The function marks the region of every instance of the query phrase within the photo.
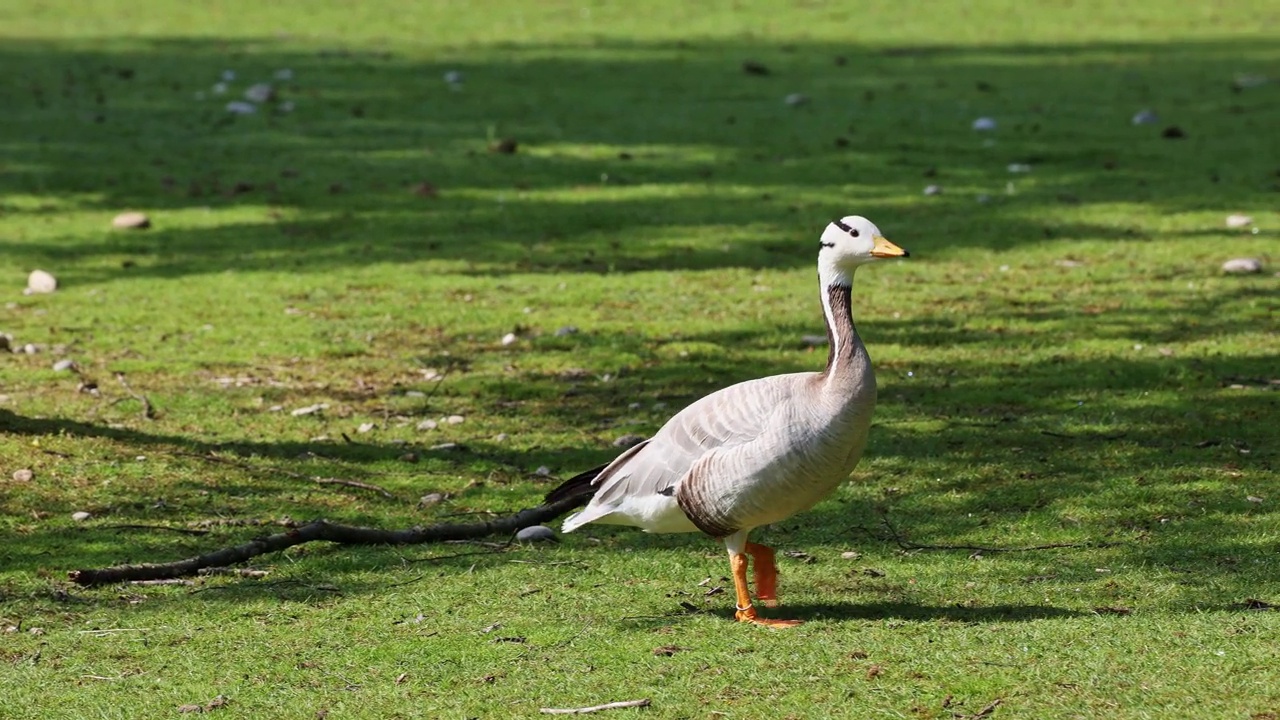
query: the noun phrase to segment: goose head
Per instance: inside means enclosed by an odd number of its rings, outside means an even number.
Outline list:
[[[884,258],[907,257],[908,252],[885,238],[875,224],[862,216],[847,216],[829,223],[820,238],[819,257],[819,273],[828,284],[849,284],[856,267]]]

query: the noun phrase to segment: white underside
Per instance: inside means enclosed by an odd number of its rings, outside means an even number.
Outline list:
[[[563,523],[562,532],[570,532],[587,523],[641,527],[645,532],[658,533],[675,533],[698,532],[698,528],[685,515],[674,497],[655,493],[643,496],[631,496],[616,507],[589,507],[568,517]]]

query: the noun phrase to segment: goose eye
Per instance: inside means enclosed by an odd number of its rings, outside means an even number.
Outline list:
[[[859,230],[855,229],[850,229],[849,233],[852,237],[856,238],[860,236],[860,234]]]

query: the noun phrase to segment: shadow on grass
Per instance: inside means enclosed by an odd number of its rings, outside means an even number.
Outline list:
[[[587,46],[528,46],[452,52],[436,63],[396,55],[306,50],[284,43],[157,38],[120,43],[113,49],[37,40],[0,40],[0,62],[22,81],[7,88],[0,193],[11,196],[4,213],[39,218],[69,211],[151,210],[157,229],[145,234],[90,233],[42,242],[0,240],[0,259],[17,266],[66,264],[65,281],[84,284],[129,277],[288,269],[302,272],[427,259],[459,261],[459,272],[614,272],[655,268],[802,267],[811,263],[808,240],[828,217],[854,210],[875,218],[919,254],[975,246],[1000,249],[1050,239],[1144,240],[1120,219],[1113,224],[1037,220],[1037,211],[1073,204],[1136,202],[1173,212],[1244,207],[1273,198],[1277,183],[1268,140],[1276,105],[1269,88],[1234,92],[1230,80],[1243,68],[1267,66],[1280,57],[1280,42],[1258,39],[1192,43],[900,48],[808,43],[801,48],[760,39],[647,44],[604,41]],[[253,116],[231,116],[223,105],[279,68],[292,68],[295,79],[276,82],[278,97]],[[1163,140],[1160,126],[1129,126],[1131,114],[1157,104],[1187,137]],[[1000,202],[1014,162],[1035,166],[1022,195]],[[932,182],[948,191],[901,217],[900,206]],[[988,147],[969,125],[979,115],[996,116],[1000,124]],[[243,80],[222,96],[211,87],[230,62]],[[490,135],[520,140],[514,155],[488,152]],[[433,80],[458,70],[468,78],[461,93]],[[747,58],[775,69],[767,78],[741,72]],[[220,218],[216,228],[182,214],[207,209]],[[813,102],[794,109],[781,100],[803,91]],[[997,196],[988,206],[973,202],[980,193]]]

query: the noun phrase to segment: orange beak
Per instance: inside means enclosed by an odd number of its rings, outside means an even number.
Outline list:
[[[874,240],[874,245],[871,254],[874,257],[880,258],[909,257],[909,252],[883,237],[877,236]]]

